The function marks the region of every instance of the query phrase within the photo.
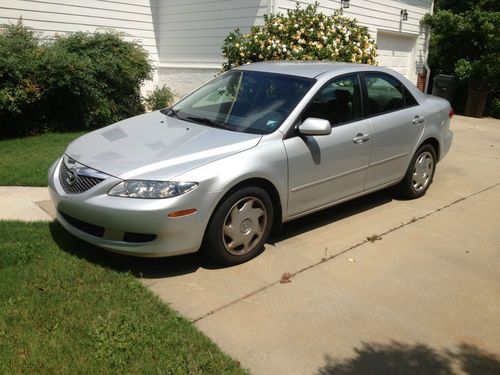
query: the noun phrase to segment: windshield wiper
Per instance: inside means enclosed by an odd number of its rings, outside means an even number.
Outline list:
[[[181,118],[178,115],[177,111],[170,107],[171,108],[166,108],[159,111],[167,116],[172,117]],[[172,116],[171,115],[172,113]]]
[[[189,116],[185,119],[195,122],[207,125],[218,128],[228,129],[228,128],[227,124],[221,121],[213,120],[207,118],[201,117],[193,117]]]

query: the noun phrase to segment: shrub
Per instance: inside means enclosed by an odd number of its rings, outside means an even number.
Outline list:
[[[56,36],[54,40],[46,42],[19,22],[15,25],[3,25],[0,39],[0,137],[17,136],[49,130],[72,130],[97,128],[143,112],[144,110],[140,93],[140,87],[144,81],[151,78],[152,68],[146,51],[136,43],[124,41],[121,35],[110,31],[91,34],[80,32],[63,36]]]
[[[162,87],[156,86],[152,91],[148,93],[144,99],[145,104],[147,109],[151,111],[158,110],[167,107],[172,104],[174,98],[174,94],[171,89],[163,85]]]
[[[318,2],[301,9],[298,2],[295,10],[288,10],[286,15],[280,14],[264,15],[264,25],[252,27],[248,34],[242,34],[238,28],[226,37],[222,48],[224,57],[228,60],[223,64],[223,70],[227,70],[233,67],[252,62],[267,60],[325,60],[375,64],[376,52],[376,46],[366,27],[360,26],[356,20],[343,17],[336,13],[331,16],[318,12]]]
[[[43,53],[43,49],[39,44],[36,34],[19,24],[6,26],[0,30],[0,136],[12,132],[13,123],[23,132],[28,132],[34,116],[33,111],[38,105],[43,94],[42,79],[40,75],[42,69],[40,58]]]
[[[493,93],[495,94],[490,95],[490,99],[487,105],[487,107],[485,113],[490,116],[497,119],[500,119],[500,92]]]

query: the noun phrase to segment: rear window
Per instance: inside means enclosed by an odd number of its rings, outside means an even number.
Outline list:
[[[405,107],[404,92],[404,87],[401,82],[387,75],[374,73],[369,73],[364,75],[365,84],[366,84],[368,98],[367,99],[367,109],[368,115],[374,115],[397,110]]]

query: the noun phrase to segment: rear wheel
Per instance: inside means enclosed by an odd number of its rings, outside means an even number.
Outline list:
[[[399,185],[399,190],[402,195],[407,198],[412,199],[418,198],[424,195],[432,182],[435,171],[436,161],[436,153],[433,146],[429,144],[425,144],[419,148],[412,159],[405,176]]]
[[[208,247],[208,255],[223,265],[235,265],[245,262],[254,257],[259,253],[267,239],[271,230],[274,214],[272,202],[266,191],[258,187],[247,187],[235,192],[226,198],[216,210],[207,228],[206,243]]]

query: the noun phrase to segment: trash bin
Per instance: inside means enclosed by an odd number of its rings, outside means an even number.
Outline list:
[[[469,82],[468,94],[465,111],[465,116],[481,118],[483,116],[486,105],[487,100],[489,93],[489,89],[484,82],[474,81]]]
[[[454,98],[458,84],[458,80],[453,76],[440,74],[436,76],[435,75],[434,80],[432,94],[446,99],[451,103]]]

